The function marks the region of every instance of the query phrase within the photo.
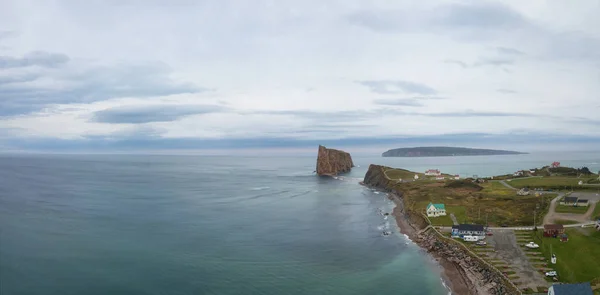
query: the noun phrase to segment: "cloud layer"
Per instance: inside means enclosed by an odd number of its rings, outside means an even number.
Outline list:
[[[452,137],[476,143],[480,138],[504,140],[516,133],[559,141],[567,136],[588,143],[600,137],[600,18],[600,7],[592,1],[531,3],[513,0],[499,1],[403,1],[374,4],[357,1],[307,1],[292,3],[260,1],[249,4],[218,1],[178,1],[171,3],[153,1],[93,2],[69,3],[62,1],[16,1],[0,3],[0,93],[0,150],[121,148],[152,147],[159,148],[282,147],[329,142],[335,144],[390,144],[400,139],[449,142]]]

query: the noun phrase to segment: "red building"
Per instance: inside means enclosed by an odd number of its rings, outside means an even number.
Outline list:
[[[553,167],[551,168],[556,168],[560,166],[560,162],[555,162],[557,161],[553,162],[551,166]]]

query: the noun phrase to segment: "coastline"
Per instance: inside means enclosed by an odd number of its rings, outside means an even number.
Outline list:
[[[460,266],[432,252],[428,252],[437,262],[442,271],[442,279],[450,290],[452,294],[478,294],[476,293],[472,293],[474,286],[470,284],[467,276]],[[389,197],[396,205],[392,213],[395,217],[396,222],[400,230],[400,232],[406,235],[424,250],[421,244],[418,243],[417,234],[419,230],[412,225],[404,213],[404,204],[401,198],[393,193],[389,193]]]

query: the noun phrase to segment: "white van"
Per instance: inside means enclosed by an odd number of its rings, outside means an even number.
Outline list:
[[[479,240],[479,237],[475,236],[464,236],[463,239],[464,241],[471,242],[475,242]]]

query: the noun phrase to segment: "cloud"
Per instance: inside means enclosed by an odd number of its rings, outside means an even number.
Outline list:
[[[518,93],[517,91],[509,89],[502,88],[500,89],[495,90],[500,93],[507,94],[514,94]]]
[[[515,60],[511,58],[495,57],[489,57],[485,58],[481,58],[476,62],[472,65],[476,67],[481,66],[488,66],[486,65],[495,66],[502,66],[511,65],[515,64]]]
[[[444,63],[450,64],[454,64],[459,66],[463,68],[466,68],[471,67],[468,64],[462,61],[458,60],[444,60]]]
[[[391,33],[419,31],[441,34],[453,34],[458,37],[466,37],[477,39],[491,37],[490,32],[495,31],[507,31],[521,27],[530,26],[529,21],[518,12],[505,5],[488,2],[475,2],[470,4],[457,3],[440,5],[432,9],[420,10],[360,10],[347,15],[346,20],[352,24],[378,32]]]
[[[434,117],[538,117],[541,115],[524,113],[508,112],[501,112],[481,111],[465,110],[467,111],[455,112],[451,112],[429,113],[420,113],[419,115]]]
[[[423,106],[423,103],[416,99],[409,98],[411,99],[375,99],[373,102],[378,105],[399,106]]]
[[[12,116],[34,112],[55,104],[88,103],[116,98],[129,97],[137,98],[167,96],[177,94],[206,92],[209,89],[198,87],[194,84],[175,81],[170,77],[170,70],[166,65],[159,63],[121,64],[98,66],[79,64],[73,68],[67,68],[32,71],[26,74],[20,75],[14,74],[8,69],[0,67],[0,116]],[[35,63],[31,60],[20,61],[10,63],[23,65]],[[45,61],[49,65],[55,61]],[[43,59],[37,60],[33,59],[37,62],[42,62]],[[59,55],[46,55],[50,56],[61,56]]]
[[[515,133],[492,134],[488,133],[452,133],[422,136],[364,137],[352,137],[337,139],[304,139],[269,137],[212,139],[180,138],[165,139],[156,137],[151,129],[146,132],[136,133],[130,136],[123,134],[105,137],[89,137],[71,140],[46,138],[40,139],[15,139],[3,142],[7,148],[22,149],[26,147],[33,150],[72,152],[79,151],[92,151],[99,152],[106,151],[139,152],[158,150],[166,151],[173,150],[193,150],[226,149],[236,150],[258,148],[310,148],[312,153],[318,145],[342,147],[377,146],[376,154],[379,154],[385,150],[384,146],[429,145],[471,146],[479,147],[512,148],[517,144],[521,147],[517,150],[526,151],[522,144],[534,142],[572,145],[576,143],[579,148],[594,150],[594,146],[600,143],[600,137],[575,135],[557,136],[553,134],[534,131]]]
[[[137,106],[115,107],[99,111],[93,113],[91,121],[95,122],[117,124],[127,123],[132,124],[138,124],[154,122],[167,122],[174,121],[186,116],[225,112],[227,108],[217,105],[154,105],[150,106]]]
[[[373,92],[381,94],[393,94],[404,93],[413,94],[430,95],[434,95],[438,92],[436,90],[426,85],[409,81],[399,80],[367,80],[363,81],[356,82],[369,88]]]
[[[472,4],[457,4],[442,5],[434,10],[434,16],[432,23],[441,27],[455,27],[473,29],[475,28],[487,30],[494,29],[500,29],[505,30],[527,25],[527,20],[519,13],[507,6],[499,3],[495,3],[479,1]]]
[[[18,58],[7,56],[0,56],[0,69],[27,67],[34,66],[47,67],[51,68],[56,67],[63,65],[69,61],[69,57],[63,54],[59,54],[40,51],[36,51],[27,54],[20,58]]]
[[[516,49],[512,48],[502,47],[496,47],[496,49],[500,54],[509,55],[514,55],[518,56],[525,55],[525,53]]]

